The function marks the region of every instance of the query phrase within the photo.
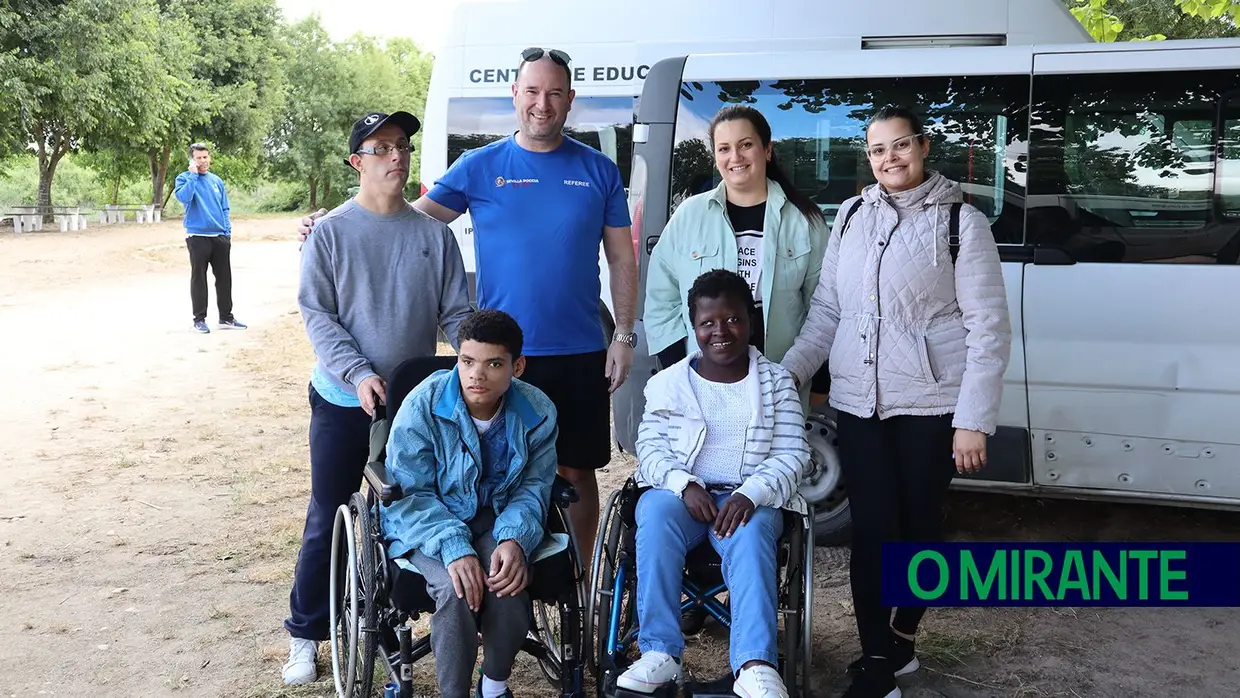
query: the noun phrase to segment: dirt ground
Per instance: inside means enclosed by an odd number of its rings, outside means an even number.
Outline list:
[[[251,329],[200,336],[190,330],[186,253],[178,222],[95,228],[80,233],[0,234],[0,321],[6,398],[0,409],[0,696],[322,696],[332,694],[327,649],[320,654],[320,684],[296,690],[283,689],[278,675],[288,647],[282,625],[308,492],[306,383],[312,360],[295,304],[298,251],[292,217],[237,220],[234,253],[236,313]],[[1054,608],[937,610],[928,615],[919,644],[925,669],[901,682],[910,697],[1240,695],[1240,609],[1148,610]],[[958,494],[951,499],[950,526],[956,538],[1054,540],[1236,540],[1240,516],[1221,513]],[[841,694],[844,668],[858,652],[847,581],[847,550],[822,548],[817,552],[815,688],[825,698]],[[717,665],[727,639],[714,627],[690,642],[690,666]],[[527,657],[511,683],[518,696],[545,692],[547,686]],[[622,483],[633,463],[620,455],[602,476],[604,493]],[[429,659],[417,671],[425,695],[435,695]]]

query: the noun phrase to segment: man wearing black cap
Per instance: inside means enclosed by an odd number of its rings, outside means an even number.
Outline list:
[[[399,363],[410,357],[435,355],[439,328],[456,349],[458,324],[471,312],[461,254],[449,226],[414,208],[402,195],[410,170],[411,137],[421,127],[414,115],[400,111],[390,114],[370,112],[353,125],[346,162],[359,173],[360,192],[321,218],[303,248],[298,303],[316,358],[309,385],[310,423],[311,496],[290,599],[290,614],[284,625],[291,635],[289,659],[282,672],[286,685],[316,681],[316,643],[329,638],[329,585],[331,533],[336,510],[359,488],[368,452],[370,419],[376,405],[386,403],[386,379]]]

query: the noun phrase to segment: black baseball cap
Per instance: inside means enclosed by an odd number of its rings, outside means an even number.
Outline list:
[[[349,151],[350,155],[356,152],[361,146],[362,142],[389,122],[401,128],[409,139],[420,130],[420,122],[413,114],[403,111],[398,111],[389,115],[381,112],[370,112],[354,123],[349,141]],[[351,166],[347,157],[345,163]]]

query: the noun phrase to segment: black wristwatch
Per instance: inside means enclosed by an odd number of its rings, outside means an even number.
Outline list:
[[[637,334],[632,332],[624,333],[616,332],[613,337],[613,341],[625,344],[632,348],[635,348],[637,339]]]

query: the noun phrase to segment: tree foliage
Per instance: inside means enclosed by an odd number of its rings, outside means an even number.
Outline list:
[[[166,203],[175,174],[187,165],[189,144],[199,140],[211,144],[215,169],[237,184],[273,177],[302,182],[315,203],[340,201],[357,178],[343,162],[351,123],[367,111],[404,109],[423,117],[433,58],[407,39],[380,41],[363,36],[333,42],[317,17],[289,25],[274,0],[0,0],[0,122],[0,174],[6,157],[29,150],[37,157],[40,177],[37,202],[50,205],[56,165],[70,153],[80,153],[79,163],[97,171],[113,200],[137,178],[149,177],[151,203]],[[411,187],[416,190],[420,155],[415,149]]]
[[[1240,36],[1236,21],[1240,16],[1240,0],[1063,0],[1072,13],[1095,40],[1104,42],[1233,37]]]

